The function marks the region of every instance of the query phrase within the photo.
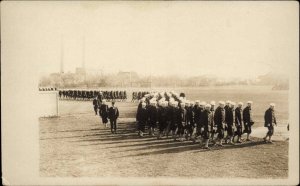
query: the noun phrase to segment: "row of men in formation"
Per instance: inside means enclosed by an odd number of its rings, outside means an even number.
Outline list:
[[[146,98],[150,97],[147,95],[157,94],[157,92],[151,92],[151,93],[148,91],[134,91],[136,92],[132,92],[132,102],[134,102],[140,100],[145,97]],[[180,93],[179,97],[180,96],[181,97],[185,97],[185,94],[184,93]],[[162,93],[165,95],[162,95],[168,97],[166,94],[167,94],[166,92]],[[162,97],[162,96],[160,97],[161,99]],[[171,92],[173,92],[172,90]],[[160,93],[159,95],[161,95]]]
[[[254,122],[252,115],[252,101],[247,101],[247,106],[243,109],[243,103],[239,102],[236,107],[235,102],[227,101],[226,103],[220,100],[219,105],[216,109],[214,100],[209,104],[197,100],[195,103],[184,99],[177,94],[171,93],[171,96],[158,99],[162,94],[158,94],[150,95],[141,99],[140,103],[137,110],[137,118],[139,134],[141,137],[145,131],[145,126],[148,125],[150,135],[154,135],[154,128],[158,128],[159,131],[156,138],[160,139],[164,135],[168,136],[170,132],[174,139],[179,138],[180,142],[185,139],[195,141],[199,137],[201,144],[204,144],[204,148],[209,148],[208,145],[210,139],[214,144],[222,146],[223,140],[226,143],[234,144],[235,137],[237,137],[237,143],[242,143],[241,138],[243,133],[247,133],[247,141],[251,141],[250,136]],[[264,140],[267,141],[267,137],[269,137],[268,142],[272,142],[271,138],[274,132],[274,125],[277,125],[274,110],[275,104],[271,103],[269,108],[265,111],[265,127],[268,127],[268,131]]]
[[[55,91],[58,89],[56,88],[50,87],[46,87],[42,88],[40,86],[39,91]]]
[[[102,99],[105,99],[109,101],[124,101],[127,99],[127,95],[126,91],[118,91],[120,90],[114,91],[107,91],[89,90],[59,90],[59,98],[61,99],[65,99],[84,100],[92,100],[93,98],[97,98],[101,103]]]
[[[143,98],[145,95],[151,93],[147,91],[135,91],[133,92],[132,93],[132,100],[130,101],[134,102]]]

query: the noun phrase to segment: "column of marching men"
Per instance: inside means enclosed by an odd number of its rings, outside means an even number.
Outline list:
[[[89,90],[59,90],[58,93],[59,93],[59,97],[60,99],[71,100],[91,100],[97,97],[100,99],[105,99],[108,101],[123,101],[127,100],[127,95],[126,91],[119,91],[121,90],[113,91],[107,91]]]
[[[175,140],[181,141],[188,140],[195,142],[199,141],[203,148],[209,149],[209,141],[214,145],[223,146],[223,143],[234,145],[236,143],[243,143],[242,135],[245,133],[247,137],[245,141],[251,141],[250,136],[254,122],[252,114],[252,101],[248,101],[244,109],[242,101],[237,104],[231,101],[219,101],[217,106],[214,100],[209,104],[203,101],[201,103],[199,100],[193,101],[186,100],[184,93],[178,94],[174,92],[154,92],[148,93],[140,92],[145,95],[139,100],[136,117],[138,134],[141,138],[146,134],[146,128],[150,136],[155,136],[159,139],[170,136]],[[110,108],[101,93],[93,100],[95,115],[99,114],[105,127],[108,127],[108,119],[110,122],[112,134],[117,132],[117,119],[119,116],[119,111],[113,100]],[[274,110],[275,104],[271,103],[269,108],[265,111],[265,126],[269,129],[264,139],[267,143],[267,137],[269,137],[268,142],[272,142],[271,138],[274,132],[274,125],[277,125]]]
[[[167,139],[171,135],[174,140],[184,141],[185,140],[199,141],[202,146],[207,149],[210,141],[215,145],[223,146],[223,143],[229,144],[242,143],[242,135],[245,133],[247,137],[245,141],[251,141],[250,136],[254,122],[253,119],[251,106],[253,102],[249,100],[243,109],[243,102],[236,103],[229,101],[219,101],[217,108],[214,100],[210,102],[210,104],[196,100],[195,102],[187,100],[184,97],[173,92],[163,92],[161,93],[146,94],[143,98],[141,98],[138,106],[136,118],[137,122],[138,136],[144,137],[146,125],[148,129],[149,135],[154,136],[155,127],[157,130],[157,139],[161,139],[165,135]],[[274,132],[274,124],[277,125],[274,110],[275,103],[271,103],[269,108],[265,113],[265,127],[268,127],[268,132],[263,141],[267,141],[266,137],[270,137],[268,142],[272,142],[271,138]]]

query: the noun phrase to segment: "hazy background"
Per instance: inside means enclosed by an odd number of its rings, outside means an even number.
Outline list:
[[[219,78],[252,78],[272,72],[283,75],[288,75],[291,62],[297,60],[295,49],[298,34],[295,23],[296,11],[285,11],[295,8],[292,3],[274,2],[261,2],[245,6],[245,2],[235,3],[234,7],[230,2],[94,2],[63,2],[64,6],[59,2],[32,3],[8,3],[2,18],[11,23],[2,28],[5,32],[6,45],[13,44],[13,50],[26,54],[25,59],[23,55],[13,56],[20,61],[39,62],[38,75],[41,76],[60,71],[62,40],[63,42],[63,50],[64,72],[75,72],[75,68],[81,66],[84,59],[86,69],[101,69],[103,73],[116,73],[120,71],[134,71],[141,75],[178,75],[182,77],[205,75],[213,75]]]

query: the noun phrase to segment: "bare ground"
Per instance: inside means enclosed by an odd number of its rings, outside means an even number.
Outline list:
[[[135,132],[135,124],[133,119],[119,118],[118,134],[111,134],[110,129],[103,126],[100,122],[99,116],[96,116],[90,113],[74,114],[51,118],[40,118],[40,176],[74,177],[117,176],[135,176],[139,177],[150,176],[157,176],[162,177],[166,176],[183,177],[229,177],[252,178],[286,178],[288,175],[288,141],[277,141],[273,144],[265,144],[262,139],[254,138],[254,141],[232,146],[233,145],[227,145],[223,147],[214,147],[210,150],[205,150],[200,148],[198,143],[186,142],[175,142],[171,139],[166,139],[158,140],[153,137],[146,136],[140,139]]]

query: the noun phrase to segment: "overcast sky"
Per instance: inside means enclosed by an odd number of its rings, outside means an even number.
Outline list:
[[[86,69],[103,69],[105,73],[123,71],[136,71],[141,74],[168,75],[175,74],[190,76],[209,74],[230,77],[252,77],[272,71],[283,73],[288,73],[293,62],[298,61],[298,9],[297,2],[158,2],[66,2],[58,2],[50,1],[41,3],[34,2],[27,2],[7,3],[2,11],[2,36],[8,53],[13,50],[15,55],[11,59],[32,63],[38,63],[38,74],[45,73],[60,72],[61,37],[63,38],[64,46],[64,72],[74,72],[76,67],[81,66],[82,62],[82,48],[83,38],[85,38],[85,55]]]

